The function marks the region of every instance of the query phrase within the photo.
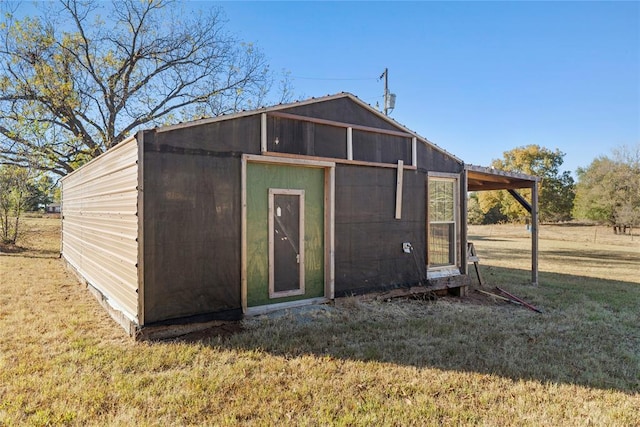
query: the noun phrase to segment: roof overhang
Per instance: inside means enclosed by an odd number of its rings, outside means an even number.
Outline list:
[[[540,179],[536,176],[529,175],[515,172],[509,172],[498,170],[491,168],[472,165],[465,165],[465,170],[467,177],[467,191],[474,191],[497,190],[507,190],[531,215],[532,268],[531,273],[532,284],[538,285],[538,188],[537,184]],[[531,188],[531,203],[522,197],[516,190],[522,188]]]
[[[538,176],[534,176],[520,173],[503,171],[487,167],[483,167],[474,165],[465,165],[465,169],[467,173],[468,191],[503,190],[511,190],[523,188],[530,188],[536,184],[539,180]]]

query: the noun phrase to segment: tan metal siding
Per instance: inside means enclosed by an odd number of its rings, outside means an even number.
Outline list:
[[[112,307],[123,312],[129,319],[138,323],[138,241],[138,218],[137,213],[138,189],[138,148],[136,138],[131,138],[65,177],[62,181],[62,213],[63,217],[62,250],[63,257],[82,275],[84,279],[104,295]]]

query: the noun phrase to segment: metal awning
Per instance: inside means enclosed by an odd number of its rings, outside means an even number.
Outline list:
[[[538,285],[538,183],[540,179],[536,176],[513,172],[503,171],[488,167],[484,167],[473,165],[465,165],[468,191],[507,190],[531,215],[532,262],[532,285]],[[523,188],[528,188],[532,190],[531,195],[531,203],[525,200],[516,190]]]
[[[467,172],[468,186],[468,191],[498,190],[502,190],[526,188],[530,188],[539,181],[539,177],[520,173],[503,171],[492,168],[472,165],[464,165]]]

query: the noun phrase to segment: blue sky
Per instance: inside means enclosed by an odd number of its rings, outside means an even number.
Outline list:
[[[383,82],[377,79],[386,66],[389,70],[389,89],[398,96],[391,117],[469,163],[487,165],[504,152],[519,146],[536,144],[566,153],[562,169],[571,171],[589,165],[596,156],[609,155],[614,147],[640,144],[640,2],[232,2],[212,3],[200,2],[199,6],[205,8],[213,4],[221,6],[229,20],[227,28],[243,40],[253,42],[265,53],[273,70],[290,72],[296,97],[320,96],[344,91],[352,93],[371,105],[382,104]]]

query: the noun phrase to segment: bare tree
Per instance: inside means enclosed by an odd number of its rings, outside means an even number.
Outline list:
[[[40,15],[18,19],[16,11],[6,13],[0,23],[0,164],[34,165],[62,176],[119,143],[140,128],[258,107],[264,100],[273,82],[264,55],[253,44],[240,42],[226,31],[221,9],[215,8],[203,13],[185,9],[180,5],[166,0],[115,0],[111,5],[97,1],[61,0],[52,10],[43,10]],[[51,2],[41,7],[52,9]]]

